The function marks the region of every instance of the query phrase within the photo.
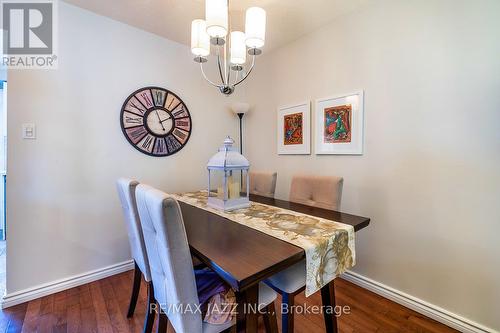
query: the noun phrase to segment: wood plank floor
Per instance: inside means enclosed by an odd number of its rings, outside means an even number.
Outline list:
[[[146,298],[145,288],[141,287],[140,297],[134,317],[128,321],[126,317],[132,279],[131,271],[51,295],[3,310],[0,314],[0,332],[84,332],[141,332],[146,308],[145,302]],[[341,306],[348,305],[352,313],[342,315],[339,320],[339,327],[341,333],[368,332],[434,332],[439,333],[456,331],[413,311],[341,279],[336,279],[336,292],[337,304]],[[295,333],[324,333],[323,315],[308,314],[295,316]],[[296,304],[321,305],[320,296],[314,295],[308,298],[301,294],[296,299]],[[259,332],[265,332],[260,319]],[[169,326],[169,333],[174,333],[173,329]]]

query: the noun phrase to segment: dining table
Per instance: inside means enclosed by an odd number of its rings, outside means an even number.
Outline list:
[[[227,218],[184,202],[179,202],[182,212],[189,244],[192,254],[214,271],[227,283],[232,287],[235,293],[237,302],[236,329],[238,333],[242,332],[253,333],[257,332],[258,313],[254,311],[242,311],[249,305],[255,307],[258,301],[259,283],[273,275],[299,262],[305,258],[305,251],[301,248],[257,230],[233,221]],[[278,199],[255,195],[250,195],[250,201],[293,211],[353,226],[354,230],[358,231],[368,226],[370,222],[370,218],[305,205]],[[321,288],[323,306],[335,306],[335,295],[333,281]],[[329,315],[324,313],[326,332],[337,332],[337,318],[331,310]]]

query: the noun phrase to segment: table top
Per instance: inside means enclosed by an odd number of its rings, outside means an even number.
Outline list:
[[[254,195],[250,195],[250,200],[252,201],[261,203],[306,214],[316,217],[327,219],[345,224],[352,225],[356,232],[368,226],[370,221],[370,218],[363,217],[326,209],[304,205],[302,204],[266,197]]]
[[[236,290],[240,291],[252,286],[264,279],[269,277],[301,260],[305,257],[305,251],[301,248],[246,226],[234,222],[221,216],[179,201],[182,212],[189,244],[192,252],[209,267],[215,271],[229,284]],[[368,226],[370,219],[363,217],[328,210],[261,196],[251,195],[249,200],[291,210],[317,217],[329,219],[346,224],[353,225],[356,231]]]

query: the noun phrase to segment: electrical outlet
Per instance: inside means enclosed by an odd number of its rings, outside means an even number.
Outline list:
[[[22,138],[25,139],[36,139],[36,128],[35,124],[31,123],[26,123],[22,125]]]

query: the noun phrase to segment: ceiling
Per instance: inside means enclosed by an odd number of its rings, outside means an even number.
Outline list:
[[[232,30],[243,30],[245,10],[251,6],[258,6],[264,8],[267,13],[266,44],[265,49],[270,50],[284,45],[324,25],[338,17],[353,11],[372,0],[230,0],[230,17]],[[63,0],[66,2],[139,28],[187,45],[190,41],[190,26],[193,19],[204,18],[204,0]]]

